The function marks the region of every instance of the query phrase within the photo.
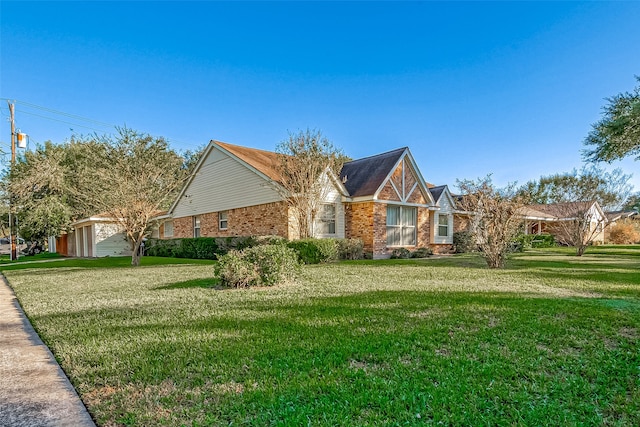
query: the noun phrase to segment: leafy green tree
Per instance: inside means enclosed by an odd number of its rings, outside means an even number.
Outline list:
[[[639,83],[632,92],[621,93],[607,99],[608,104],[603,107],[603,116],[601,120],[592,125],[592,129],[585,140],[585,145],[594,147],[583,152],[586,160],[594,162],[604,161],[609,163],[630,156],[636,156],[634,160],[640,160],[640,76],[635,76]]]
[[[27,152],[17,158],[9,173],[3,180],[6,189],[5,193],[12,198],[12,207],[18,218],[19,231],[22,236],[29,240],[44,241],[48,236],[57,235],[69,225],[75,213],[68,196],[68,169],[65,164],[67,155],[67,151],[65,146],[56,145],[48,141],[43,145],[38,147],[32,152]]]
[[[87,142],[87,144],[98,144],[104,150],[78,150],[78,156],[86,156],[81,163],[86,167],[75,174],[76,186],[71,189],[75,198],[83,208],[97,214],[108,216],[121,226],[131,245],[133,266],[139,265],[139,249],[144,239],[155,225],[154,217],[169,207],[189,174],[183,157],[170,148],[166,140],[139,133],[127,128],[120,128],[116,137],[104,136]]]
[[[280,178],[278,183],[274,187],[288,203],[294,224],[300,239],[314,236],[313,228],[322,203],[327,195],[330,188],[325,181],[331,173],[336,177],[347,158],[341,150],[334,146],[332,142],[322,135],[321,131],[308,129],[294,134],[290,133],[289,138],[281,142],[276,148],[279,161],[277,168]]]
[[[622,210],[629,211],[633,210],[637,212],[640,212],[640,192],[636,192],[629,197],[622,208]]]

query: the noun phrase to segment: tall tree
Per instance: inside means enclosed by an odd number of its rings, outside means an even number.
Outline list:
[[[133,266],[139,265],[139,250],[144,238],[148,235],[155,224],[153,218],[161,211],[167,208],[174,199],[189,173],[182,157],[170,148],[166,140],[137,132],[126,128],[120,128],[115,138],[105,136],[91,143],[103,144],[104,151],[87,151],[80,154],[88,155],[89,162],[82,163],[91,166],[77,173],[77,186],[73,189],[74,195],[85,208],[110,217],[122,227],[131,245]]]
[[[633,187],[629,183],[631,176],[618,169],[609,172],[597,166],[585,166],[579,170],[575,169],[569,172],[545,176],[536,181],[531,181],[527,183],[519,190],[521,194],[530,196],[532,203],[542,204],[587,201],[597,201],[604,210],[614,210],[618,208],[624,203]]]
[[[630,196],[629,197],[625,203],[622,208],[622,210],[629,211],[633,210],[637,212],[640,212],[640,192],[636,192]]]
[[[603,116],[601,120],[592,125],[592,129],[585,140],[585,145],[594,147],[583,152],[586,160],[594,162],[610,162],[629,156],[636,156],[634,160],[640,160],[640,76],[635,76],[639,83],[632,92],[621,93],[607,99],[607,103],[603,108]]]
[[[457,183],[462,195],[459,206],[462,210],[469,212],[471,232],[487,263],[490,268],[500,268],[504,267],[509,248],[514,238],[520,230],[523,222],[521,212],[527,201],[525,196],[516,192],[515,184],[511,184],[503,189],[496,188],[492,182],[491,176],[475,180],[458,180]]]
[[[68,151],[66,146],[56,145],[47,140],[44,145],[36,147],[34,151],[29,151],[18,157],[9,174],[3,181],[6,187],[5,193],[11,197],[11,203],[18,218],[19,231],[22,236],[30,240],[44,241],[48,236],[56,235],[66,228],[77,213],[70,202],[67,191],[69,184],[69,175]]]
[[[290,133],[288,138],[280,143],[276,148],[278,155],[279,162],[277,166],[280,177],[279,184],[276,188],[287,202],[289,206],[293,221],[300,238],[312,237],[314,233],[314,225],[322,203],[328,194],[330,188],[325,180],[330,179],[330,175],[337,176],[346,158],[341,150],[335,147],[332,142],[322,135],[321,131],[308,129],[294,134]]]

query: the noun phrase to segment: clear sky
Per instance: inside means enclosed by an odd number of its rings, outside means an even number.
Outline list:
[[[606,97],[633,89],[640,71],[640,2],[346,2],[52,2],[0,1],[0,97],[16,100],[16,125],[36,143],[65,141],[73,134],[110,133],[116,124],[167,138],[176,149],[196,148],[216,139],[235,144],[271,150],[292,131],[318,128],[350,157],[364,157],[408,145],[427,181],[455,188],[456,178],[477,178],[492,172],[496,184],[526,181],[581,166],[582,143],[592,124],[599,119]],[[7,100],[0,101],[0,139],[5,152],[10,140]],[[630,159],[612,165],[634,174],[633,182],[640,191],[640,163]]]

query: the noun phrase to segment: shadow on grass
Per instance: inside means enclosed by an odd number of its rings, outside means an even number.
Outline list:
[[[214,278],[207,278],[203,279],[197,279],[180,282],[173,283],[166,285],[154,288],[151,289],[156,290],[167,290],[178,289],[201,288],[205,288],[217,290],[225,290],[230,288],[221,286],[219,280]]]

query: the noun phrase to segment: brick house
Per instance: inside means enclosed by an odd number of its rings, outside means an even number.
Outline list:
[[[329,173],[320,178],[327,187],[318,220],[314,226],[315,237],[357,238],[363,240],[365,249],[376,258],[387,258],[393,249],[403,246],[412,250],[421,247],[430,247],[438,252],[450,251],[452,243],[454,202],[447,186],[434,187],[424,180],[409,149],[407,147],[345,163],[338,178]],[[277,153],[233,145],[211,140],[190,178],[169,211],[159,230],[159,238],[248,236],[252,235],[276,235],[291,239],[298,237],[286,201],[278,190]]]

